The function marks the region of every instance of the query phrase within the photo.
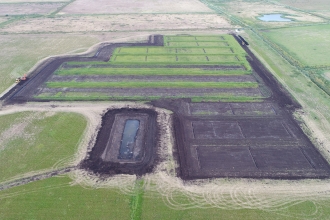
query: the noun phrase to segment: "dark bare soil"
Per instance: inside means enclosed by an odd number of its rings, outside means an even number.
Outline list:
[[[102,120],[102,126],[98,133],[95,145],[87,157],[80,165],[81,168],[86,169],[97,174],[108,175],[121,174],[119,173],[142,175],[151,171],[157,162],[157,151],[158,127],[156,121],[157,114],[155,111],[148,109],[118,109],[114,110],[110,110],[103,115]],[[102,155],[105,151],[108,144],[114,138],[121,140],[122,135],[122,131],[117,132],[120,126],[114,124],[116,115],[124,116],[131,119],[135,119],[137,114],[141,114],[148,115],[148,119],[144,130],[138,132],[143,132],[142,137],[143,135],[142,146],[142,156],[138,160],[124,161],[116,160],[110,161],[104,158]]]
[[[174,112],[174,129],[177,149],[175,156],[181,165],[177,171],[181,178],[186,179],[225,177],[268,178],[281,179],[326,178],[330,177],[330,168],[328,164],[302,131],[288,110],[274,102],[254,103],[191,103],[187,100],[160,100],[152,102],[155,106],[169,109]]]

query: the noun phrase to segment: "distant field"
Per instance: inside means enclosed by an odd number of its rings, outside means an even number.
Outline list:
[[[0,94],[2,92],[15,82],[15,78],[22,76],[40,60],[50,55],[67,53],[68,52],[79,49],[87,50],[91,46],[99,41],[95,36],[90,37],[86,36],[60,35],[14,35],[16,36],[8,35],[1,35],[0,40],[0,78],[1,76],[0,85]]]
[[[327,36],[330,36],[330,25],[314,25],[316,26],[297,27],[278,29],[271,30],[267,32],[263,32],[263,36],[264,35],[277,44],[282,47],[287,52],[300,62],[305,66],[330,66],[330,51],[328,45],[330,45],[330,38]]]
[[[229,1],[221,0],[213,1],[215,0],[202,0],[202,2],[216,6],[225,11],[232,16],[232,18],[236,17],[240,19],[245,23],[253,27],[282,27],[294,25],[305,22],[309,23],[314,22],[324,22],[325,20],[316,16],[315,16],[288,8],[283,5],[275,4],[270,1],[260,1],[238,0],[233,0]],[[295,20],[294,22],[263,22],[256,18],[263,14],[271,14],[273,13],[279,13],[284,14],[291,18]],[[310,1],[311,4],[314,1]],[[291,0],[284,0],[289,1]]]
[[[317,10],[321,11],[326,10],[330,10],[330,5],[328,0],[315,0],[311,1],[307,0],[274,0],[282,4],[297,8],[305,10],[313,11]]]
[[[173,0],[153,0],[152,3],[147,0],[132,1],[126,0],[115,0],[111,1],[111,5],[107,0],[94,0],[92,5],[89,0],[76,0],[61,11],[61,13],[68,14],[112,14],[139,13],[195,13],[197,12],[212,13],[213,11],[200,2],[196,0],[183,0],[179,1]]]
[[[30,3],[30,2],[34,3],[38,2],[43,3],[55,2],[53,3],[64,2],[68,2],[71,0],[0,0],[0,4],[3,3]]]
[[[151,33],[155,33],[156,30],[162,31],[167,30],[175,31],[190,30],[205,30],[224,29],[233,28],[233,26],[223,17],[217,14],[203,14],[203,19],[201,19],[199,14],[176,14],[172,15],[164,14],[131,14],[121,14],[111,15],[103,14],[95,16],[91,15],[81,16],[56,16],[55,18],[47,17],[39,17],[29,18],[29,23],[22,19],[7,25],[0,30],[0,33],[33,33],[69,33],[104,32],[117,32],[121,31],[128,32],[138,32],[145,31]]]
[[[1,0],[0,1],[0,16],[11,15],[20,15],[39,14],[48,14],[54,11],[63,5],[63,3],[45,3],[47,2],[39,3],[32,3],[12,4],[1,4]]]
[[[77,145],[86,126],[86,121],[83,116],[75,113],[57,113],[53,115],[47,115],[47,113],[31,112],[24,112],[0,116],[0,148],[1,152],[0,157],[0,182],[7,180],[19,175],[23,175],[28,172],[46,169],[52,169],[55,164],[61,161],[57,168],[62,168],[68,165],[66,160],[74,155],[77,149]]]

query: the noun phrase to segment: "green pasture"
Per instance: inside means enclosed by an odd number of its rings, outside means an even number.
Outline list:
[[[67,69],[65,68],[56,70],[55,74],[60,75],[247,75],[252,73],[250,71],[238,70],[216,70],[212,69],[190,68],[71,68]]]
[[[201,209],[195,206],[195,201],[186,196],[179,193],[171,194],[171,197],[165,198],[154,192],[145,191],[142,206],[142,214],[141,219],[146,220],[160,219],[169,220],[175,219],[188,220],[201,220],[199,219],[216,220],[222,219],[235,220],[241,219],[248,220],[290,220],[313,219],[329,219],[330,215],[330,209],[328,208],[330,204],[330,200],[320,201],[316,199],[289,204],[285,207],[281,207],[273,211],[269,211],[260,209],[240,209],[236,207],[238,209],[233,209],[217,208],[210,205],[203,204]],[[239,194],[236,200],[240,201]],[[214,204],[215,206],[220,204]],[[179,208],[181,207],[187,207],[185,208]]]
[[[67,158],[73,156],[77,149],[77,146],[86,126],[86,120],[82,115],[74,113],[57,113],[51,116],[47,116],[47,113],[29,112],[22,112],[13,114],[0,116],[0,136],[2,136],[1,142],[0,165],[0,182],[32,171],[36,171],[46,169],[54,169],[53,166],[60,161],[63,160],[56,168],[62,168],[69,165],[65,161]],[[12,134],[5,134],[9,129],[13,129]]]
[[[319,67],[330,66],[330,52],[329,48],[330,42],[330,25],[328,24],[326,25],[320,25],[308,26],[285,28],[277,29],[273,29],[266,32],[262,32],[262,34],[277,44],[280,50],[283,50],[299,62],[304,66],[310,66]]]
[[[52,88],[110,88],[257,88],[259,83],[249,82],[195,82],[181,81],[177,82],[173,81],[167,82],[139,82],[137,81],[133,82],[127,81],[129,82],[46,82],[47,87]]]
[[[117,188],[101,188],[83,187],[79,185],[71,184],[74,182],[66,175],[58,177],[53,177],[0,191],[0,219],[43,219],[47,218],[51,215],[53,219],[93,219],[152,220],[156,219],[169,220],[177,219],[180,220],[198,220],[203,219],[212,220],[225,219],[234,220],[238,219],[255,220],[264,220],[262,219],[272,220],[329,219],[330,215],[330,200],[319,200],[316,198],[312,200],[300,201],[289,204],[285,207],[280,207],[271,211],[259,209],[241,209],[232,207],[237,209],[226,209],[213,207],[203,203],[201,207],[193,206],[197,204],[187,196],[179,192],[173,194],[168,199],[157,192],[145,190],[143,187],[143,179],[136,181],[133,191],[131,195],[124,194]],[[240,195],[236,198],[240,201]]]
[[[102,219],[130,219],[130,196],[122,193],[117,189],[101,188],[88,188],[71,184],[72,180],[66,176],[60,177],[53,177],[43,180],[32,182],[28,184],[0,191],[0,219],[75,219],[79,220]]]

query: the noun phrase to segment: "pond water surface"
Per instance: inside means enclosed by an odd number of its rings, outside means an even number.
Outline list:
[[[288,22],[292,21],[291,19],[287,18],[285,18],[283,14],[266,14],[257,18],[263,21],[269,22],[273,21],[284,22]]]
[[[140,125],[140,121],[138,120],[126,120],[120,147],[119,152],[118,159],[132,159],[135,142],[138,130]]]

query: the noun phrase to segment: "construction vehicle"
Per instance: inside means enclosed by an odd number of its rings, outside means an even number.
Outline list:
[[[17,78],[16,79],[15,83],[17,84],[21,82],[21,81],[25,81],[27,78],[25,73],[23,77],[19,77]]]

